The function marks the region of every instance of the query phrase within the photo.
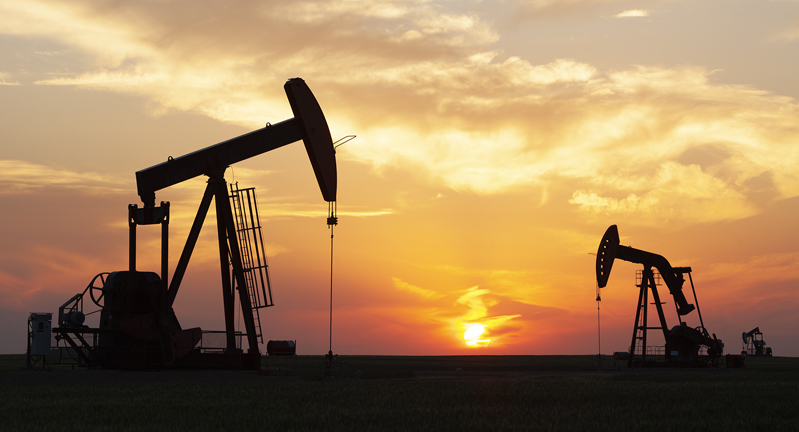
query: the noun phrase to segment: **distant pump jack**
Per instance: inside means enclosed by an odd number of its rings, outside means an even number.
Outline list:
[[[335,151],[327,123],[316,98],[301,78],[287,80],[283,86],[295,117],[179,157],[169,157],[166,162],[136,172],[138,193],[145,206],[130,205],[128,211],[129,235],[129,270],[97,274],[82,293],[77,294],[59,308],[59,323],[52,330],[58,343],[56,350],[86,366],[104,368],[161,368],[260,369],[261,355],[258,344],[263,341],[258,309],[273,305],[268,276],[263,281],[261,255],[264,251],[253,190],[230,186],[230,192],[223,174],[230,165],[298,141],[303,141],[324,200],[329,203],[328,225],[336,225],[335,205],[337,188],[337,173]],[[225,326],[225,331],[209,332],[199,328],[183,329],[172,308],[212,200],[215,204]],[[156,203],[156,192],[181,182],[204,175],[210,178],[170,284],[168,280],[168,229],[170,210],[169,202]],[[136,226],[156,224],[162,227],[161,274],[138,271],[136,267]],[[87,292],[100,310],[100,328],[91,328],[83,324],[83,298]],[[235,329],[236,290],[246,333]],[[246,352],[241,343],[243,337],[248,345]]]
[[[758,357],[772,357],[772,348],[766,346],[766,343],[763,339],[763,335],[758,326],[750,331],[742,333],[743,345],[742,355]]]

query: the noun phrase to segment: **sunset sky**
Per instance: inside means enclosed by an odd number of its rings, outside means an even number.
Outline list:
[[[734,353],[741,352],[741,333],[759,327],[776,356],[799,355],[799,0],[482,0],[184,1],[0,0],[0,326],[0,353],[23,353],[29,312],[53,312],[99,273],[127,269],[127,204],[138,204],[134,172],[293,116],[282,86],[288,78],[303,77],[323,108],[334,140],[351,134],[358,137],[337,149],[339,225],[335,229],[333,351],[340,354],[440,355],[461,354],[608,354],[629,347],[637,298],[634,263],[616,262],[600,306],[601,348],[598,339],[594,254],[604,231],[616,223],[623,244],[665,256],[675,266],[690,266],[705,325]],[[298,354],[327,353],[331,239],[323,200],[301,141],[230,167],[225,179],[257,189],[276,306],[261,311],[265,339],[296,339]],[[183,328],[224,329],[214,218],[209,217],[174,307]],[[205,186],[204,177],[157,192],[157,201],[171,201],[171,266],[176,264]],[[139,228],[139,269],[159,272],[160,232],[156,227]],[[677,324],[673,298],[662,288],[669,326]],[[696,311],[687,317],[689,325],[699,326]]]

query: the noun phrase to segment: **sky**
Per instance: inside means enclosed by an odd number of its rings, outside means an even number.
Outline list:
[[[636,263],[617,262],[598,303],[594,258],[604,230],[615,223],[623,245],[662,255],[674,266],[690,266],[698,303],[706,329],[725,342],[725,353],[741,352],[741,334],[758,326],[776,356],[799,356],[799,122],[799,0],[479,0],[187,1],[0,0],[0,283],[0,353],[24,353],[27,316],[32,312],[51,312],[86,287],[95,274],[128,269],[127,204],[138,204],[134,172],[293,116],[282,86],[288,78],[303,77],[322,107],[334,140],[351,134],[357,137],[337,149],[339,223],[334,232],[332,260],[327,210],[301,142],[231,165],[224,178],[257,190],[275,305],[260,311],[265,340],[297,340],[298,354],[303,354],[446,355],[477,354],[511,355],[609,354],[629,347],[637,302]],[[211,211],[173,308],[183,328],[224,329],[215,228]],[[196,178],[157,192],[156,200],[171,202],[170,263],[173,270],[203,193],[205,178]],[[159,272],[160,230],[150,227],[139,228],[138,269]],[[668,325],[678,324],[672,298],[661,288]],[[684,320],[700,325],[695,311]],[[333,316],[330,330],[331,274]]]

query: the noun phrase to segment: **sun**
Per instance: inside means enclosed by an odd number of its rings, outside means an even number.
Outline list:
[[[473,324],[469,325],[463,335],[464,340],[466,345],[475,347],[488,345],[491,339],[480,339],[485,332],[485,326],[481,324]]]

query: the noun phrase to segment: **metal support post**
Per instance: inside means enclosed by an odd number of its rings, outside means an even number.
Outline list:
[[[128,207],[129,212],[128,216],[129,226],[129,270],[131,273],[136,271],[136,228],[135,213],[138,207],[136,204],[130,204]]]

